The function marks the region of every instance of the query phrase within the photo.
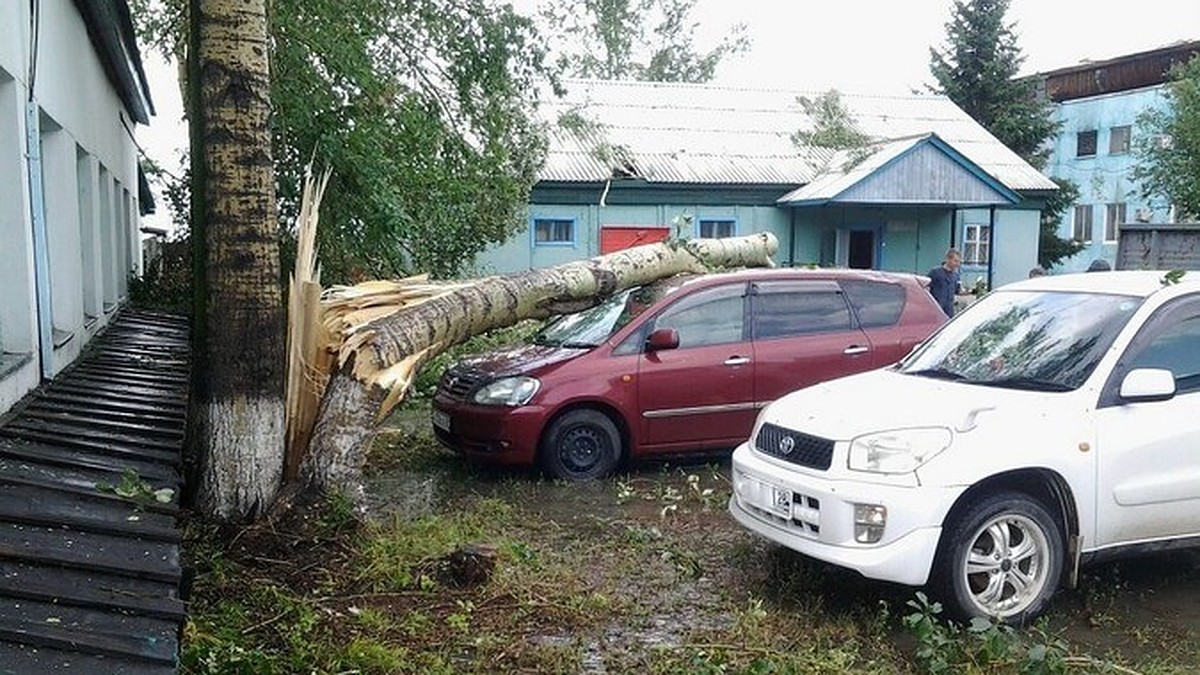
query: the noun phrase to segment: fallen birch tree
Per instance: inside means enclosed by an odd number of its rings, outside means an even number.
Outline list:
[[[380,421],[405,395],[422,364],[436,354],[475,335],[521,322],[580,310],[594,305],[621,290],[685,272],[699,273],[721,268],[769,266],[779,243],[772,233],[761,233],[737,238],[684,240],[645,245],[586,260],[505,276],[496,276],[446,287],[443,291],[424,289],[418,301],[391,309],[384,305],[369,309],[362,323],[333,316],[325,322],[338,345],[333,371],[324,390],[307,451],[300,467],[301,480],[316,489],[341,491],[361,503],[363,463]]]

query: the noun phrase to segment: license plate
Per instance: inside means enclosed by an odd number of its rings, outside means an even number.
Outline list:
[[[793,494],[791,490],[771,486],[772,500],[772,509],[778,513],[787,517],[791,516]]]
[[[451,428],[451,420],[450,415],[442,411],[436,409],[432,411],[432,422],[435,427],[449,433]]]

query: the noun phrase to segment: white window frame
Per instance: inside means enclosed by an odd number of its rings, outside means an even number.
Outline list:
[[[1090,243],[1093,238],[1093,206],[1090,204],[1081,204],[1075,206],[1073,211],[1072,234],[1072,238],[1076,241],[1086,243]],[[1080,217],[1086,213],[1086,219]]]
[[[1132,137],[1132,125],[1118,125],[1110,128],[1109,135],[1109,155],[1120,155],[1129,153],[1131,149]],[[1123,143],[1118,147],[1113,148],[1119,133],[1124,135]]]
[[[987,265],[990,259],[990,225],[984,224],[966,224],[964,229],[963,248],[963,263],[977,265]]]
[[[1116,243],[1119,237],[1120,225],[1125,219],[1126,215],[1126,205],[1123,201],[1118,203],[1110,203],[1106,205],[1106,220],[1104,234],[1104,239],[1105,243]]]

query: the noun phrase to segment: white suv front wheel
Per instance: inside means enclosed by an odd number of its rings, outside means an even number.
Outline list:
[[[1039,502],[1021,493],[1007,492],[992,495],[970,506],[947,526],[937,572],[942,586],[942,596],[955,614],[964,619],[977,616],[988,617],[1010,624],[1022,624],[1043,612],[1059,584],[1064,558],[1063,536],[1054,519]]]

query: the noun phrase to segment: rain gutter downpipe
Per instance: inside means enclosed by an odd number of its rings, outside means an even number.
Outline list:
[[[35,92],[40,26],[40,0],[31,0],[30,6],[31,10],[30,63],[27,83],[28,93],[26,104],[26,155],[30,201],[32,237],[34,248],[34,268],[40,368],[43,379],[51,379],[53,372],[53,347],[50,268],[44,197],[42,160],[41,155],[40,108],[36,101]]]
[[[994,243],[995,239],[996,211],[996,207],[994,204],[989,206],[988,254],[987,273],[987,290],[990,292],[993,288],[994,258],[995,256],[995,248]]]

